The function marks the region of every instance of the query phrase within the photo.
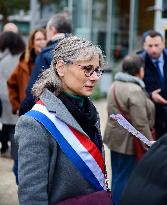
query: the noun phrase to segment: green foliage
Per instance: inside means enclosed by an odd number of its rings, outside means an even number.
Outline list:
[[[101,92],[99,84],[96,84],[95,88],[94,89],[93,93],[91,97],[92,100],[98,100],[105,97],[106,95],[106,94]]]
[[[25,10],[25,11],[29,10],[29,8],[30,0],[0,0],[0,12],[3,16],[3,19],[7,19],[8,16],[16,13],[17,12],[21,9]]]

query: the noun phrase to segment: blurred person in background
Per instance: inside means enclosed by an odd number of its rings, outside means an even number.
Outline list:
[[[26,96],[21,105],[20,110],[20,115],[21,115],[30,110],[34,104],[35,103],[31,91],[33,85],[38,78],[40,73],[42,72],[42,70],[49,68],[53,54],[53,50],[56,46],[60,40],[61,40],[65,37],[69,35],[68,34],[72,32],[72,28],[70,19],[68,17],[65,13],[58,13],[53,16],[52,16],[48,22],[46,27],[47,35],[47,42],[48,40],[47,46],[46,48],[42,50],[42,51],[38,56],[35,62],[35,65],[32,74],[31,74],[27,89],[26,90]]]
[[[0,89],[0,97],[2,101],[2,115],[0,118],[0,123],[2,123],[2,128],[1,135],[0,140],[1,138],[1,156],[5,156],[9,155],[9,148],[8,141],[13,138],[15,126],[16,122],[17,122],[18,116],[12,114],[12,110],[11,105],[9,101],[7,85],[7,80],[13,69],[16,65],[21,54],[25,48],[25,44],[22,38],[19,34],[10,31],[8,32],[2,32],[0,36],[0,57],[1,55],[0,62],[0,80],[1,84]]]
[[[6,32],[11,31],[15,33],[19,33],[18,26],[17,28],[16,24],[9,22],[10,23],[6,23],[3,27],[3,32]]]
[[[35,30],[30,34],[28,42],[25,50],[20,57],[19,62],[9,77],[7,83],[9,94],[9,99],[11,103],[12,107],[12,110],[13,114],[19,114],[20,105],[22,101],[23,101],[25,97],[25,93],[27,86],[27,84],[32,72],[36,57],[46,45],[46,33],[45,29],[40,28]]]
[[[20,104],[25,97],[25,92],[29,78],[32,72],[35,60],[37,56],[46,45],[46,30],[41,28],[35,30],[30,34],[28,42],[25,50],[21,55],[18,63],[16,67],[14,68],[7,81],[8,90],[9,94],[9,98],[12,108],[12,113],[18,115],[19,113]],[[17,147],[13,141],[12,147],[13,153],[14,165],[13,170],[16,177],[16,182],[18,185],[17,158]]]
[[[126,185],[131,174],[137,163],[135,153],[135,147],[133,143],[134,136],[122,127],[114,120],[109,115],[114,114],[121,113],[132,125],[149,139],[152,140],[152,135],[150,131],[154,124],[154,118],[155,110],[154,105],[151,100],[147,96],[145,90],[145,86],[143,81],[144,73],[144,62],[142,58],[136,55],[129,55],[124,58],[122,68],[122,72],[117,73],[115,76],[115,82],[111,86],[108,93],[107,104],[108,118],[104,134],[104,142],[108,147],[111,151],[111,155],[112,183],[112,196],[114,205],[118,205],[120,200],[121,195]]]
[[[162,136],[163,134],[167,133],[167,51],[165,48],[165,44],[164,40],[162,36],[159,32],[150,30],[150,31],[145,32],[145,35],[143,35],[143,51],[138,54],[144,59],[145,63],[145,72],[144,79],[143,79],[146,87],[146,91],[147,91],[152,101],[154,102],[156,110],[155,121],[155,125],[156,137],[158,138]]]

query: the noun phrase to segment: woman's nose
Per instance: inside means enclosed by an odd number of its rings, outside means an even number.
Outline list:
[[[96,71],[95,69],[94,71],[90,77],[90,80],[99,80],[100,77]]]

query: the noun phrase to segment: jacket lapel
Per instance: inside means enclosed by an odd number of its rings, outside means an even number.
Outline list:
[[[159,75],[158,71],[157,70],[157,69],[148,55],[146,57],[146,64],[150,65],[149,68],[150,66],[149,70],[150,68],[152,75],[153,75],[155,80],[156,80],[158,85],[160,86],[158,87],[162,87],[161,81]]]

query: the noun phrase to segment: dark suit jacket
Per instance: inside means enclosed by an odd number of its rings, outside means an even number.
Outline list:
[[[144,80],[146,87],[147,92],[150,93],[155,90],[160,88],[162,90],[160,95],[166,99],[167,99],[167,53],[165,49],[163,53],[164,59],[164,81],[162,85],[157,69],[151,60],[147,53],[144,52],[140,54],[143,59],[144,59],[145,63],[145,71]]]
[[[139,54],[144,60],[145,62],[145,70],[144,81],[146,88],[146,90],[151,97],[152,90],[153,91],[160,88],[161,90],[160,95],[167,100],[167,51],[165,48],[163,52],[164,62],[164,69],[163,67],[164,73],[164,80],[162,84],[160,78],[160,77],[156,67],[155,66],[151,60],[151,59],[148,54],[144,51]],[[166,105],[156,104],[155,102],[156,113],[155,124],[155,128],[157,132],[157,136],[159,137],[165,133],[166,131],[167,133],[167,107]]]

